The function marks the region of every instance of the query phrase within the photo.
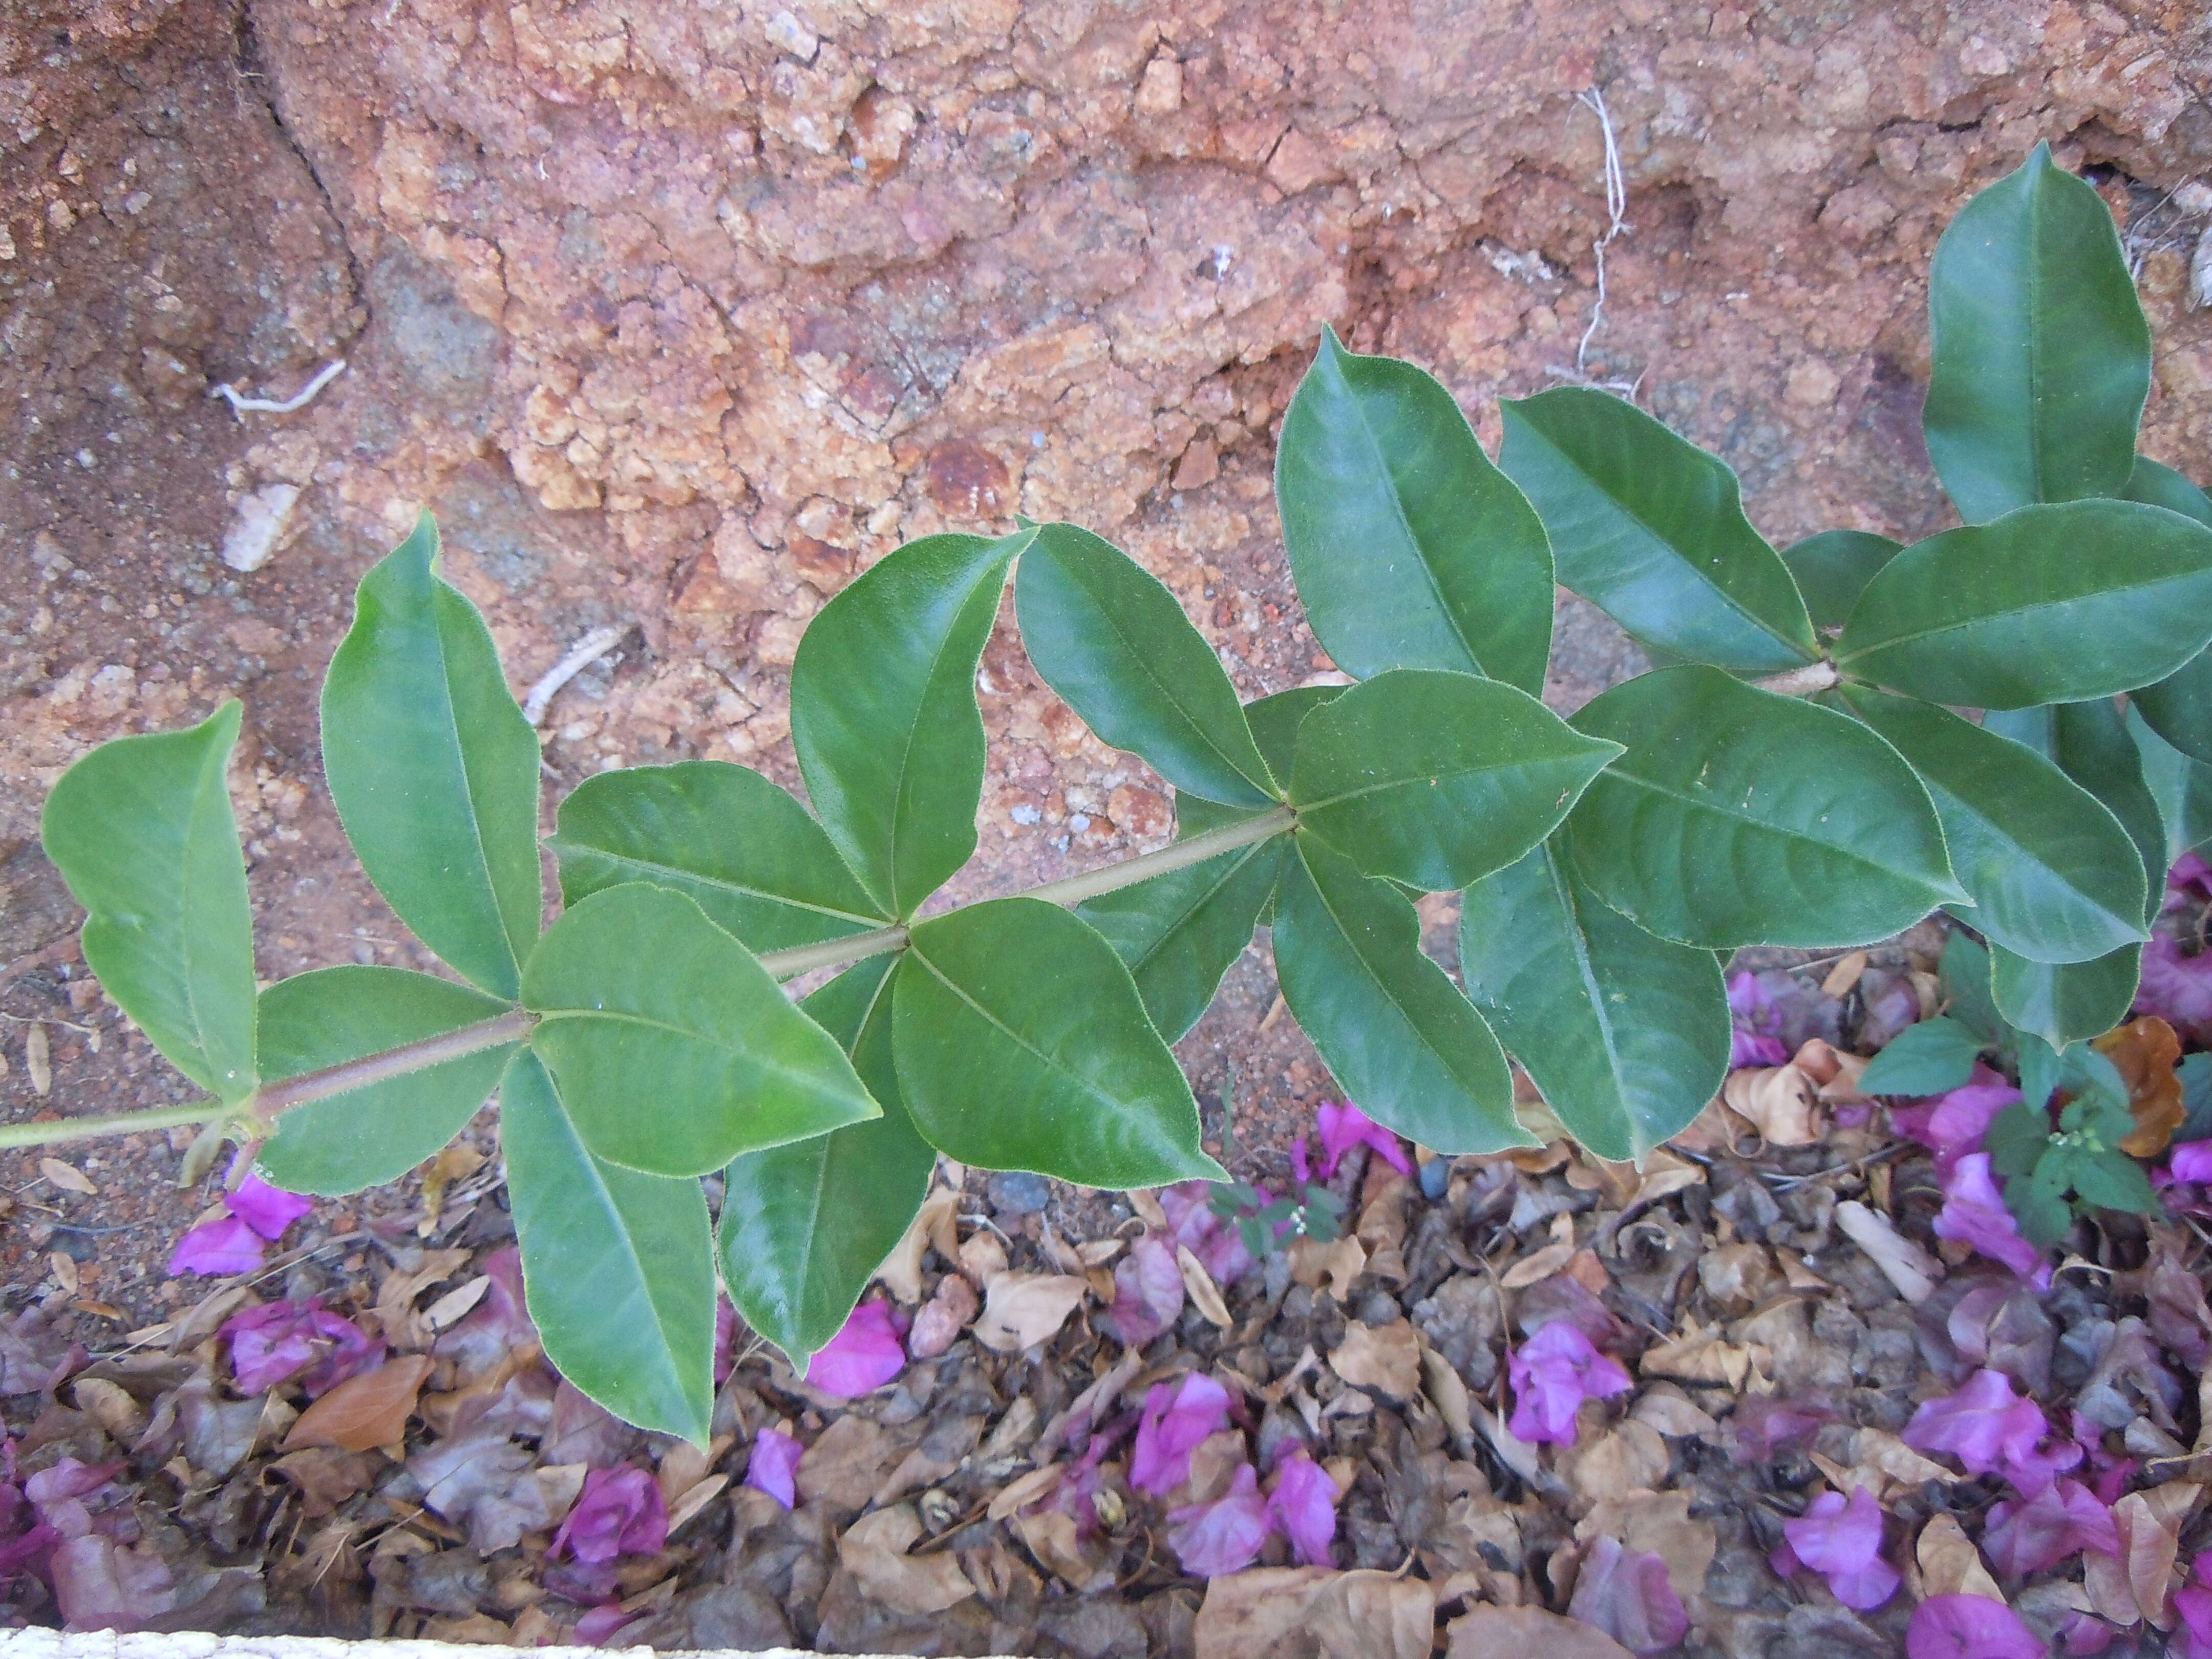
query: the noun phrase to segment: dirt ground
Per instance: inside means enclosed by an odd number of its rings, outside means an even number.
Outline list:
[[[1497,402],[1576,374],[1617,383],[1741,471],[1752,516],[1778,544],[1835,525],[1917,537],[1943,522],[1917,433],[1926,366],[1923,273],[1941,224],[2040,137],[2099,179],[2131,238],[2161,353],[2146,447],[2202,477],[2212,455],[2212,315],[2184,306],[2189,221],[2169,192],[2212,172],[2212,15],[2174,3],[1419,3],[1026,4],[1010,0],[480,6],[472,0],[18,0],[0,24],[0,1113],[75,1115],[180,1099],[181,1087],[82,977],[68,897],[36,847],[37,809],[53,777],[96,741],[193,720],[235,694],[249,710],[235,784],[270,977],[343,960],[424,963],[350,862],[315,763],[314,694],[360,574],[427,505],[446,526],[449,572],[486,610],[520,688],[595,627],[624,627],[617,652],[562,692],[546,722],[549,801],[603,767],[703,756],[745,761],[791,784],[787,670],[807,617],[856,571],[914,534],[1071,517],[1129,547],[1180,594],[1250,696],[1329,669],[1294,605],[1268,490],[1273,434],[1321,324],[1431,368],[1495,445]],[[1158,780],[1091,739],[1040,684],[1003,627],[981,679],[993,745],[981,861],[955,892],[1006,891],[1161,842],[1172,827]],[[139,1136],[71,1154],[97,1192],[58,1189],[31,1156],[0,1165],[8,1296],[73,1293],[92,1346],[163,1311],[166,1248],[206,1198],[170,1188],[181,1145]],[[1182,1050],[1215,1127],[1233,1060],[1237,1146],[1262,1169],[1333,1086],[1277,1000],[1258,946]],[[1633,649],[1589,608],[1563,596],[1550,699],[1570,708],[1638,665]],[[1598,87],[1620,144],[1627,227],[1608,247],[1601,325],[1591,244],[1607,228],[1603,125],[1573,94]],[[264,566],[233,569],[225,542],[289,489],[300,492]],[[283,400],[337,358],[347,368],[296,413],[234,412],[214,387]],[[412,1190],[365,1198],[362,1212],[412,1213]]]

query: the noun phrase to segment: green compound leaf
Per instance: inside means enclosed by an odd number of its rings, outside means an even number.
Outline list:
[[[1223,976],[1248,944],[1274,891],[1287,837],[1274,836],[1179,871],[1170,872],[1085,902],[1074,913],[1103,935],[1133,975],[1147,1014],[1162,1036],[1171,1042],[1181,1039],[1206,1012]]]
[[[1391,358],[1352,355],[1325,326],[1316,359],[1285,412],[1275,474],[1285,539],[1298,592],[1322,646],[1346,672],[1363,679],[1395,668],[1431,668],[1478,673],[1540,693],[1547,665],[1553,613],[1553,561],[1544,527],[1526,499],[1487,459],[1452,395],[1424,371]]]
[[[2039,753],[1931,704],[1855,687],[1842,693],[1842,702],[1904,756],[1927,785],[1941,820],[1953,867],[1974,904],[1962,917],[1992,942],[2038,961],[2083,963],[2144,939],[2144,873],[2140,855],[2124,826],[2103,804]]]
[[[1910,1025],[1891,1040],[1870,1061],[1856,1087],[1863,1094],[1923,1097],[1938,1095],[1967,1084],[1985,1042],[1969,1025],[1959,1020],[1939,1017]]]
[[[1105,743],[1139,756],[1174,787],[1231,805],[1268,807],[1276,802],[1275,783],[1254,741],[1229,676],[1171,592],[1152,574],[1105,540],[1069,524],[1044,525],[1022,556],[1017,579],[1017,606],[1023,642],[1040,675]]]
[[[893,1040],[900,1095],[923,1136],[956,1159],[992,1169],[1029,1170],[1100,1188],[1120,1189],[1224,1176],[1200,1147],[1197,1106],[1178,1064],[1150,1022],[1128,969],[1097,933],[1073,915],[1042,901],[1018,896],[972,905],[915,925],[894,981]]]
[[[1902,544],[1881,536],[1863,532],[1833,531],[1813,535],[1783,550],[1781,556],[1796,581],[1815,626],[1826,631],[1842,629],[1867,584],[1902,549]]]
[[[1836,663],[1844,673],[1941,704],[2003,709],[2105,697],[2166,678],[2212,640],[2212,530],[2161,508],[2118,501],[2094,500],[2021,508],[1994,522],[1952,530],[1905,549],[1869,583],[1837,646]]]
[[[887,955],[860,963],[805,1000],[805,1012],[849,1050],[861,1078],[883,1109],[882,1117],[737,1158],[728,1166],[717,1242],[723,1277],[735,1306],[751,1328],[782,1349],[799,1370],[841,1329],[876,1269],[898,1243],[926,1195],[937,1156],[916,1129],[899,1098],[891,1053],[891,1000],[886,982],[896,959]]]
[[[2024,744],[2057,765],[2061,770],[2103,804],[2121,823],[2139,852],[2146,877],[2144,923],[2154,919],[2162,899],[2166,860],[2163,823],[2156,799],[2146,782],[2143,758],[2128,733],[2125,720],[2111,700],[2047,706],[2033,710],[1992,713],[1985,718],[1983,729]]]
[[[883,926],[885,921],[817,822],[788,793],[753,770],[721,762],[693,762],[603,773],[581,783],[559,808],[557,833],[546,843],[559,860],[564,899],[570,906],[608,887],[641,881],[685,893],[719,926],[759,954],[795,947]]]
[[[1249,724],[1274,775],[1285,780],[1292,775],[1298,732],[1307,714],[1343,695],[1346,686],[1322,685],[1295,688],[1258,699],[1244,706]],[[1176,803],[1178,839],[1193,836],[1255,816],[1249,809],[1231,808],[1194,795],[1177,793]],[[1274,891],[1272,887],[1264,897],[1255,921],[1261,926],[1272,925]],[[1156,1010],[1155,1019],[1164,1032],[1170,1030],[1173,1021],[1160,1018]]]
[[[1750,687],[1713,668],[1689,665],[1649,673],[1606,692],[1574,716],[1577,729],[1628,746],[1584,794],[1568,820],[1577,871],[1604,901],[1649,931],[1681,944],[1719,950],[1762,943],[1816,948],[1852,945],[1901,932],[1937,905],[1965,897],[1952,876],[1939,823],[1926,788],[1887,743],[1844,715]]]
[[[1440,671],[1401,670],[1363,683],[1309,714],[1299,726],[1291,794],[1301,825],[1352,860],[1364,872],[1433,891],[1461,887],[1515,862],[1547,837],[1621,745],[1585,737],[1526,693],[1497,681]]]
[[[2130,702],[2146,723],[2171,745],[2201,764],[2212,764],[2212,649],[2200,653],[2172,674],[2130,694]]]
[[[720,1168],[741,1152],[774,1146],[878,1116],[879,1111],[836,1042],[791,1004],[759,961],[681,892],[634,883],[597,893],[567,911],[546,934],[524,970],[523,1003],[542,1017],[531,1041],[551,1073],[578,1131],[598,1158],[647,1173],[693,1176]]]
[[[1411,902],[1388,883],[1364,876],[1349,861],[1307,834],[1298,834],[1283,866],[1273,939],[1280,994],[1346,1092],[1376,1120],[1442,1154],[1474,1153],[1535,1143],[1513,1115],[1510,1073],[1497,1040],[1475,1009],[1420,948],[1419,920]]]
[[[337,1195],[396,1180],[446,1146],[495,1090],[519,1042],[506,1042],[287,1110],[258,1156],[258,1166],[270,1181],[289,1191]],[[258,1049],[266,1081],[280,1081],[477,1025],[508,1012],[510,1005],[468,988],[424,974],[388,967],[349,965],[316,970],[279,981],[261,994],[258,1009]]]
[[[2139,711],[2129,709],[2127,728],[2141,758],[2144,782],[2156,804],[2164,829],[2166,866],[2188,852],[2212,848],[2212,767],[2196,761],[2166,743],[2142,721]],[[2164,866],[2154,885],[2162,887]]]
[[[1602,903],[1577,880],[1559,836],[1510,866],[1466,890],[1460,932],[1462,974],[1469,997],[1535,1082],[1553,1113],[1591,1152],[1613,1161],[1638,1158],[1684,1128],[1719,1091],[1728,1068],[1732,1040],[1723,977],[1714,954],[1659,940]]]
[[[81,935],[85,959],[104,989],[181,1073],[227,1103],[246,1099],[257,1085],[252,919],[243,859],[224,778],[240,726],[241,707],[231,700],[200,725],[178,732],[123,738],[101,744],[76,763],[53,787],[45,808],[41,830],[46,851],[88,915]]]
[[[2033,962],[1994,944],[1990,947],[1992,997],[2008,1024],[2060,1049],[2077,1040],[2100,1036],[2125,1018],[2139,982],[2142,946],[2132,944],[2089,963],[2053,964]]]
[[[822,608],[801,639],[792,677],[793,738],[802,775],[829,836],[886,915],[906,918],[972,855],[987,749],[974,676],[994,622],[1008,565],[1036,533],[1026,529],[997,541],[955,533],[928,537],[900,548],[865,573]]]
[[[1505,434],[1500,464],[1533,501],[1552,538],[1560,582],[1598,605],[1638,641],[1668,655],[1746,673],[1771,673],[1801,666],[1818,655],[1811,619],[1786,564],[1744,517],[1737,478],[1727,466],[1621,398],[1589,390],[1563,386],[1522,400],[1502,400]]]
[[[422,941],[479,988],[503,998],[518,994],[519,967],[537,940],[543,907],[538,835],[539,747],[534,732],[508,690],[490,633],[472,603],[434,574],[440,538],[427,512],[412,535],[366,574],[357,590],[355,623],[331,661],[320,703],[324,763],[331,793],[354,850],[380,894]]]
[[[2039,144],[2022,167],[1975,196],[1941,237],[1930,270],[1929,300],[1934,366],[1923,422],[1929,453],[1943,485],[1968,523],[1987,522],[2024,505],[2122,493],[2134,465],[2136,433],[2150,382],[2150,337],[2111,215],[2093,186],[2054,166],[2047,144]]]
[[[637,1427],[706,1445],[712,1408],[716,1291],[709,1218],[700,1183],[625,1170],[596,1157],[589,1151],[538,1056],[526,1049],[514,1055],[501,1086],[501,1133],[528,1306],[549,1361],[570,1382],[607,1410]]]

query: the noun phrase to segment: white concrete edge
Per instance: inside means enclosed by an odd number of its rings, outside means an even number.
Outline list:
[[[70,1634],[42,1628],[0,1632],[0,1652],[9,1659],[483,1659],[495,1650],[483,1644],[459,1644],[422,1639],[360,1641],[321,1638],[266,1637],[222,1637],[203,1632],[120,1634],[112,1631]],[[648,1648],[605,1649],[573,1646],[551,1646],[526,1650],[535,1659],[606,1659],[609,1655],[650,1656],[650,1659],[684,1659],[682,1655],[660,1655]],[[763,1650],[697,1650],[701,1659],[829,1659],[829,1656],[780,1647]],[[896,1659],[896,1656],[848,1656],[846,1659]]]

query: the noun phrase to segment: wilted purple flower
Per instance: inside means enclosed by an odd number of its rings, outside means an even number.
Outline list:
[[[305,1374],[303,1385],[310,1398],[317,1397],[345,1379],[375,1367],[386,1354],[384,1340],[369,1336],[352,1322],[324,1309],[319,1297],[302,1302],[279,1300],[243,1311],[222,1326],[220,1334],[228,1339],[234,1381],[240,1393],[253,1395]]]
[[[1322,1154],[1317,1171],[1324,1181],[1333,1178],[1342,1158],[1357,1145],[1367,1145],[1402,1175],[1410,1176],[1413,1170],[1396,1134],[1368,1118],[1359,1109],[1350,1103],[1323,1103],[1317,1110],[1319,1136]]]
[[[167,1272],[173,1276],[188,1273],[222,1276],[247,1273],[259,1267],[265,1258],[265,1245],[247,1223],[234,1215],[228,1214],[191,1228],[180,1237],[167,1264]]]
[[[868,1393],[897,1377],[908,1360],[887,1303],[875,1299],[858,1305],[837,1334],[812,1357],[805,1376],[809,1385],[828,1394],[848,1400]]]
[[[2212,1659],[2212,1552],[2203,1552],[2195,1556],[2190,1583],[2172,1595],[2172,1606],[2181,1622],[2185,1638],[2184,1659]]]
[[[1901,1575],[1881,1557],[1884,1513],[1868,1487],[1856,1487],[1848,1498],[1832,1491],[1814,1498],[1803,1517],[1783,1522],[1786,1544],[1776,1553],[1775,1567],[1786,1577],[1801,1565],[1823,1573],[1836,1600],[1856,1610],[1869,1610],[1885,1605],[1899,1589]]]
[[[1989,1153],[1975,1152],[1958,1158],[1942,1180],[1945,1204],[1931,1226],[1936,1236],[1964,1242],[1981,1254],[2004,1265],[2041,1288],[2048,1287],[2051,1272],[2042,1251],[2023,1237],[1993,1178]]]
[[[2203,914],[2212,896],[2212,870],[2197,854],[2186,854],[2168,872],[2166,899],[2143,954],[2140,982],[2133,1012],[2159,1017],[2198,1044],[2212,1040],[2212,951],[2202,950]]]
[[[1514,1436],[1526,1442],[1571,1443],[1576,1437],[1576,1416],[1584,1400],[1607,1397],[1632,1389],[1633,1382],[1617,1360],[1599,1352],[1579,1328],[1562,1319],[1547,1324],[1509,1355],[1509,1377],[1516,1404],[1508,1428]]]
[[[313,1208],[312,1200],[278,1188],[249,1172],[235,1189],[226,1193],[225,1200],[231,1212],[264,1240],[277,1241],[291,1224],[308,1213]]]
[[[1332,1566],[1331,1547],[1337,1528],[1336,1508],[1340,1496],[1334,1480],[1313,1461],[1303,1446],[1293,1446],[1278,1464],[1266,1508],[1271,1519],[1291,1542],[1302,1565]]]
[[[0,1484],[0,1583],[30,1572],[43,1579],[50,1579],[50,1559],[54,1550],[64,1541],[64,1535],[57,1528],[38,1517],[33,1508],[21,1490],[12,1484]]]
[[[1192,1450],[1210,1436],[1228,1425],[1230,1399],[1224,1387],[1201,1372],[1188,1373],[1179,1384],[1157,1383],[1149,1389],[1141,1413],[1129,1467],[1130,1486],[1157,1497],[1171,1490],[1188,1478]]]
[[[1779,1066],[1788,1061],[1790,1052],[1781,1034],[1781,1016],[1772,988],[1750,970],[1730,975],[1727,987],[1728,1003],[1732,1015],[1733,1037],[1729,1069],[1754,1066]]]
[[[118,1510],[95,1522],[95,1512],[114,1510],[128,1496],[113,1478],[125,1468],[120,1461],[92,1466],[65,1455],[46,1469],[27,1478],[22,1489],[40,1522],[64,1539],[82,1537],[94,1532],[128,1542],[138,1536],[136,1522],[127,1510]]]
[[[1158,1197],[1169,1224],[1170,1243],[1189,1249],[1220,1286],[1227,1286],[1244,1276],[1255,1264],[1237,1224],[1214,1213],[1211,1206],[1212,1184],[1194,1180],[1161,1189]],[[1263,1205],[1269,1200],[1261,1187]]]
[[[766,1492],[788,1510],[796,1505],[795,1474],[803,1449],[795,1437],[775,1428],[763,1428],[756,1437],[744,1484]]]
[[[574,1641],[581,1646],[598,1647],[610,1645],[622,1632],[646,1616],[642,1612],[625,1612],[618,1601],[610,1601],[588,1609],[576,1622],[574,1630]]]
[[[1148,1233],[1136,1239],[1114,1271],[1114,1302],[1102,1316],[1102,1323],[1127,1347],[1141,1347],[1167,1331],[1182,1314],[1187,1293],[1173,1243]]]
[[[1570,1617],[1602,1631],[1631,1652],[1643,1656],[1662,1653],[1680,1644],[1689,1627],[1686,1613],[1668,1576],[1664,1559],[1652,1552],[1631,1552],[1613,1537],[1601,1535],[1594,1540],[1579,1569],[1567,1613]]]
[[[1268,1505],[1258,1491],[1256,1472],[1249,1462],[1239,1464],[1227,1492],[1214,1501],[1172,1510],[1168,1516],[1170,1541],[1185,1572],[1207,1578],[1240,1572],[1255,1560],[1270,1529]]]
[[[1992,1565],[2003,1576],[2018,1578],[2040,1572],[2089,1548],[2117,1557],[2122,1547],[2110,1509],[2078,1480],[2061,1480],[2045,1486],[2028,1498],[2002,1501],[1990,1509],[1981,1547]]]
[[[2045,1659],[2045,1644],[2031,1634],[2017,1615],[2002,1601],[1968,1593],[1929,1597],[1915,1609],[1906,1632],[1907,1659]]]
[[[2009,1380],[2001,1372],[1986,1369],[1978,1370],[1954,1395],[1923,1402],[1902,1433],[1906,1444],[1924,1454],[1942,1452],[1956,1455],[1970,1474],[2002,1473],[2023,1494],[2032,1496],[2082,1459],[2082,1449],[2071,1439],[2058,1440],[2047,1453],[2035,1449],[2049,1430],[2043,1411],[2034,1401],[2014,1395]]]
[[[1738,1399],[1735,1410],[1724,1422],[1729,1454],[1746,1464],[1762,1465],[1772,1461],[1780,1451],[1805,1446],[1824,1425],[1838,1420],[1840,1414],[1830,1401],[1816,1397],[1796,1398],[1747,1394]]]
[[[2212,1139],[2178,1144],[2172,1147],[2167,1175],[2171,1181],[2197,1184],[2212,1184]]]
[[[549,1553],[557,1560],[564,1553],[584,1563],[607,1563],[623,1554],[650,1553],[662,1548],[667,1535],[667,1514],[659,1486],[649,1471],[627,1465],[612,1470],[595,1469],[587,1473],[580,1493],[555,1534]]]
[[[511,1246],[493,1253],[482,1263],[488,1283],[484,1293],[473,1308],[437,1338],[433,1351],[439,1358],[455,1360],[463,1381],[471,1381],[494,1369],[512,1352],[539,1344],[538,1334],[526,1310],[519,1248]]]
[[[1989,1066],[1977,1063],[1967,1084],[1911,1106],[1892,1108],[1891,1122],[1899,1133],[1934,1151],[1938,1176],[1946,1175],[1959,1158],[1980,1151],[1991,1122],[2006,1108],[2024,1099],[2020,1091]]]

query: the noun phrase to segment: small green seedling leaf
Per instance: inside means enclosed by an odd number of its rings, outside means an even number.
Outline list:
[[[1844,627],[1869,580],[1901,550],[1902,544],[1884,537],[1863,532],[1834,531],[1817,533],[1783,550],[1781,556],[1797,583],[1816,628],[1832,632]]]
[[[2072,1185],[2078,1198],[2086,1204],[2138,1214],[2157,1214],[2161,1206],[2141,1165],[2124,1153],[2112,1149],[2077,1158],[2071,1170]]]
[[[180,1073],[226,1103],[242,1102],[257,1086],[253,942],[244,863],[226,783],[227,766],[240,730],[242,708],[232,700],[201,724],[178,732],[124,738],[102,744],[76,763],[52,787],[41,821],[45,848],[88,915],[82,935],[85,960],[106,991]]]
[[[2008,1181],[2003,1194],[2026,1239],[2040,1249],[2052,1249],[2069,1232],[2075,1216],[2064,1196],[2071,1182],[2068,1159],[2057,1154],[2045,1156],[2027,1176]]]
[[[1984,1141],[1994,1172],[2009,1177],[2024,1176],[2032,1171],[2051,1141],[2050,1120],[2041,1109],[2016,1102],[2000,1111],[1991,1123]]]
[[[1970,1027],[1957,1020],[1939,1017],[1910,1025],[1891,1040],[1869,1064],[1856,1086],[1865,1094],[1914,1097],[1937,1096],[1968,1083],[1984,1042]]]

